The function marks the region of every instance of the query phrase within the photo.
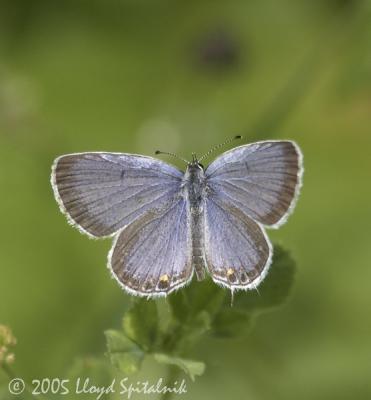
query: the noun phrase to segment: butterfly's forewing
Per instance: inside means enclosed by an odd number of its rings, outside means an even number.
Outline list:
[[[161,161],[149,157],[126,154],[104,153],[81,153],[61,156],[53,163],[51,180],[55,196],[63,213],[65,213],[71,223],[79,228],[83,232],[92,237],[101,237],[110,236],[139,217],[153,209],[160,209],[168,206],[179,192],[183,173],[171,166]]]
[[[205,252],[208,269],[214,281],[231,289],[244,289],[253,288],[257,286],[267,273],[271,261],[272,251],[270,243],[263,229],[259,224],[255,222],[241,211],[231,204],[227,205],[220,202],[218,198],[210,196],[206,201],[205,214]]]
[[[277,227],[284,223],[288,215],[293,208],[300,189],[302,172],[302,155],[298,146],[293,141],[267,141],[241,146],[224,153],[211,163],[205,172],[211,196],[217,196],[219,201],[228,206],[233,206],[260,223],[272,227]]]
[[[191,279],[193,270],[191,262],[191,247],[189,225],[187,221],[187,204],[181,197],[167,209],[150,211],[122,230],[117,237],[110,252],[108,265],[113,275],[122,287],[132,294],[151,297],[165,295],[184,285]]]

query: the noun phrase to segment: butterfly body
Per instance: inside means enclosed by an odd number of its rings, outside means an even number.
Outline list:
[[[283,224],[294,208],[302,182],[302,155],[298,146],[293,141],[264,141],[237,147],[222,154],[204,169],[194,156],[184,172],[171,165],[151,157],[122,153],[96,152],[68,154],[57,158],[52,165],[51,182],[57,202],[70,223],[92,238],[114,237],[113,245],[108,256],[108,268],[121,287],[131,294],[149,297],[165,296],[190,282],[195,271],[197,279],[202,279],[207,271],[216,283],[231,290],[256,288],[267,274],[271,262],[273,249],[264,227],[277,228]]]
[[[206,179],[202,165],[195,160],[193,163],[188,164],[183,180],[184,190],[185,197],[188,205],[188,212],[190,224],[190,233],[192,240],[192,262],[198,280],[202,280],[205,275],[205,270],[207,267],[205,259],[204,238],[205,231],[204,220],[204,211],[205,199],[207,195],[207,190]]]

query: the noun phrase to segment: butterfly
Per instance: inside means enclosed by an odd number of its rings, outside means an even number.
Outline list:
[[[287,140],[271,140],[238,146],[220,155],[205,169],[201,163],[204,156],[199,159],[193,154],[192,161],[188,162],[185,173],[163,161],[147,156],[121,153],[91,152],[62,155],[55,160],[52,167],[51,182],[56,200],[70,223],[91,238],[114,238],[108,257],[108,268],[121,287],[131,294],[150,298],[167,295],[191,282],[194,272],[200,281],[208,273],[216,284],[235,290],[256,288],[265,277],[271,263],[273,249],[264,227],[277,228],[282,225],[293,210],[302,184],[303,158],[300,148],[295,142]]]

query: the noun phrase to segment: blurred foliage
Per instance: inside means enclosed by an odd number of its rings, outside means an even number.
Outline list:
[[[142,298],[133,298],[131,307],[126,311],[123,317],[121,330],[109,330],[105,332],[107,347],[107,355],[112,365],[126,377],[139,372],[145,357],[152,357],[157,363],[166,365],[169,369],[168,379],[164,384],[171,388],[181,370],[193,381],[205,372],[205,362],[186,358],[197,343],[212,337],[223,339],[241,338],[248,334],[252,326],[251,321],[260,313],[283,304],[290,292],[294,277],[295,265],[287,251],[277,244],[275,248],[271,271],[260,286],[260,291],[240,291],[232,295],[225,289],[218,286],[209,278],[200,282],[195,280],[188,286],[170,295],[164,300],[150,300]],[[117,398],[119,392],[113,380],[117,375],[104,358],[91,357],[77,359],[67,372],[65,385],[68,389],[70,398],[90,398],[96,392],[87,392],[91,388],[105,388],[105,393],[101,395],[108,399]],[[8,346],[14,346],[16,341],[8,327],[0,325],[0,366],[10,380],[16,376],[8,367],[9,361]],[[26,384],[25,396],[29,398],[36,385]],[[46,393],[41,396],[47,399],[51,397],[63,398],[63,393]],[[5,385],[0,387],[1,393],[6,393]],[[167,393],[162,398],[169,398],[171,394]],[[173,373],[174,366],[179,370]]]
[[[103,332],[108,327],[117,328],[131,301],[109,277],[104,266],[110,242],[91,242],[69,227],[57,209],[48,179],[53,158],[65,153],[94,150],[152,154],[157,149],[172,151],[187,157],[193,151],[200,153],[236,134],[243,134],[245,142],[270,138],[295,139],[303,149],[306,173],[303,190],[294,214],[279,231],[269,231],[269,236],[291,250],[299,266],[289,304],[271,313],[262,313],[252,330],[253,319],[220,315],[212,326],[224,328],[220,334],[228,336],[225,326],[242,325],[249,333],[227,343],[202,332],[194,334],[209,339],[197,341],[185,358],[208,362],[204,375],[193,384],[184,398],[196,400],[233,398],[237,400],[326,400],[371,399],[370,361],[371,347],[371,293],[368,286],[371,278],[370,220],[371,122],[371,0],[196,1],[140,0],[64,0],[0,0],[0,221],[0,321],[11,327],[18,340],[13,367],[24,378],[67,375],[73,359],[89,354],[99,358],[105,350]],[[164,365],[146,356],[137,377],[154,381],[164,374]],[[156,301],[160,330],[171,321],[168,304]],[[201,332],[207,325],[207,316],[201,315],[199,325]],[[0,381],[6,389],[8,377],[0,371]],[[5,389],[0,398],[10,398]]]
[[[4,325],[0,325],[0,367],[9,365],[13,363],[15,358],[14,354],[11,349],[16,345],[16,339],[13,334],[10,328]]]
[[[112,364],[119,368],[125,374],[137,373],[145,356],[153,356],[157,362],[176,366],[184,372],[193,380],[204,372],[205,366],[204,362],[187,359],[187,355],[194,347],[196,343],[209,336],[226,339],[246,336],[251,328],[251,322],[259,313],[281,305],[286,299],[290,291],[293,281],[295,269],[294,262],[286,250],[277,245],[274,254],[271,271],[261,285],[259,291],[236,292],[231,299],[230,292],[216,285],[210,278],[200,282],[194,281],[185,288],[178,291],[168,297],[165,306],[157,310],[161,300],[153,301],[141,298],[133,299],[131,308],[124,314],[122,327],[122,331],[110,330],[106,332],[108,353]],[[165,324],[159,324],[159,312],[168,313]]]

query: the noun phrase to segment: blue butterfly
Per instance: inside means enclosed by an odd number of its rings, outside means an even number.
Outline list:
[[[294,141],[265,141],[239,146],[220,155],[205,169],[195,155],[184,172],[160,160],[146,156],[120,153],[99,152],[81,153],[64,155],[56,159],[52,168],[51,182],[57,202],[70,223],[92,238],[115,237],[108,258],[108,266],[114,278],[130,294],[149,297],[164,296],[189,283],[195,271],[197,279],[202,279],[207,271],[216,283],[232,290],[256,288],[267,274],[272,258],[272,248],[264,227],[276,228],[283,224],[294,208],[301,186],[303,170],[302,153]]]

